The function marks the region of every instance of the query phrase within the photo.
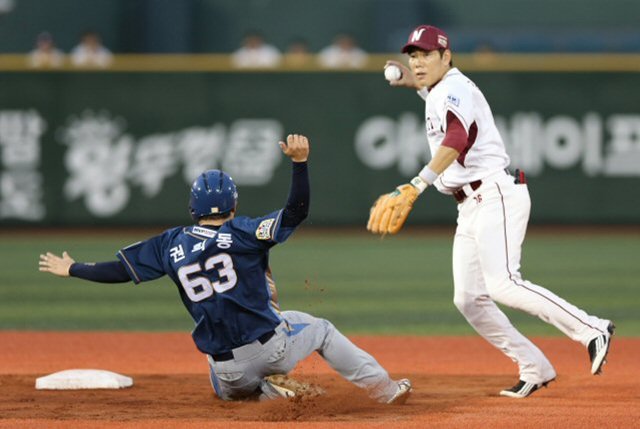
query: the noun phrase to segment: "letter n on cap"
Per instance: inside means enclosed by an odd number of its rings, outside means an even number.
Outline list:
[[[411,42],[415,42],[419,41],[422,35],[422,33],[426,30],[423,28],[414,31],[411,40]]]

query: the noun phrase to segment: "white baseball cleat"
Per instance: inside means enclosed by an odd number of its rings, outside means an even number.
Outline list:
[[[411,383],[409,379],[402,379],[397,382],[397,388],[396,392],[391,399],[387,400],[387,404],[400,405],[405,403],[409,397],[412,391]]]
[[[534,383],[528,382],[521,380],[514,386],[508,389],[502,390],[500,393],[501,396],[516,398],[526,398],[541,387],[547,387],[548,384],[556,379],[554,378],[547,381],[540,383]]]
[[[606,363],[606,358],[609,351],[612,336],[616,327],[613,323],[609,323],[607,330],[607,332],[591,340],[588,345],[588,350],[591,362],[591,372],[593,375],[597,375],[601,373],[603,364]]]

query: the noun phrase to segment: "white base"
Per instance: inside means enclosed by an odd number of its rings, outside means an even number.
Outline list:
[[[87,389],[117,389],[129,387],[133,385],[132,378],[106,370],[81,369],[73,369],[58,372],[42,377],[36,379],[35,386],[37,390],[64,390]]]

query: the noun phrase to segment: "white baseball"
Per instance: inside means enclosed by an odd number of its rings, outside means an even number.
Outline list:
[[[400,68],[398,66],[394,65],[388,65],[384,70],[384,75],[386,80],[390,81],[394,81],[398,80],[402,78],[402,72]]]

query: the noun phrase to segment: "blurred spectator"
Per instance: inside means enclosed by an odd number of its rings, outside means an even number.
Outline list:
[[[242,46],[232,54],[232,62],[235,67],[242,68],[267,68],[276,67],[280,63],[282,56],[277,48],[264,42],[263,36],[256,32],[251,32],[246,34],[243,39]]]
[[[28,62],[31,67],[38,68],[44,68],[49,67],[53,68],[62,67],[64,60],[63,52],[56,48],[54,41],[50,33],[46,32],[42,32],[37,36],[35,49],[28,54]]]
[[[7,13],[11,12],[14,8],[15,4],[14,0],[0,0],[0,13]]]
[[[284,59],[286,65],[294,67],[302,67],[310,65],[312,62],[313,57],[308,49],[308,45],[306,41],[302,39],[294,39],[289,45],[288,49],[285,54]]]
[[[476,63],[480,65],[488,65],[493,64],[496,60],[496,50],[494,46],[491,42],[487,41],[482,41],[476,45],[475,49],[473,52],[473,58]]]
[[[493,54],[497,51],[496,50],[493,44],[489,41],[481,41],[475,46],[474,53],[479,54]]]
[[[73,65],[83,67],[98,67],[102,68],[107,67],[112,63],[112,53],[105,47],[102,44],[100,36],[97,32],[92,31],[88,31],[83,34],[81,41],[71,52],[71,60]]]
[[[367,55],[365,51],[358,47],[354,38],[348,34],[338,34],[334,39],[333,43],[319,52],[319,62],[323,67],[332,68],[359,68],[364,66],[367,61]]]

